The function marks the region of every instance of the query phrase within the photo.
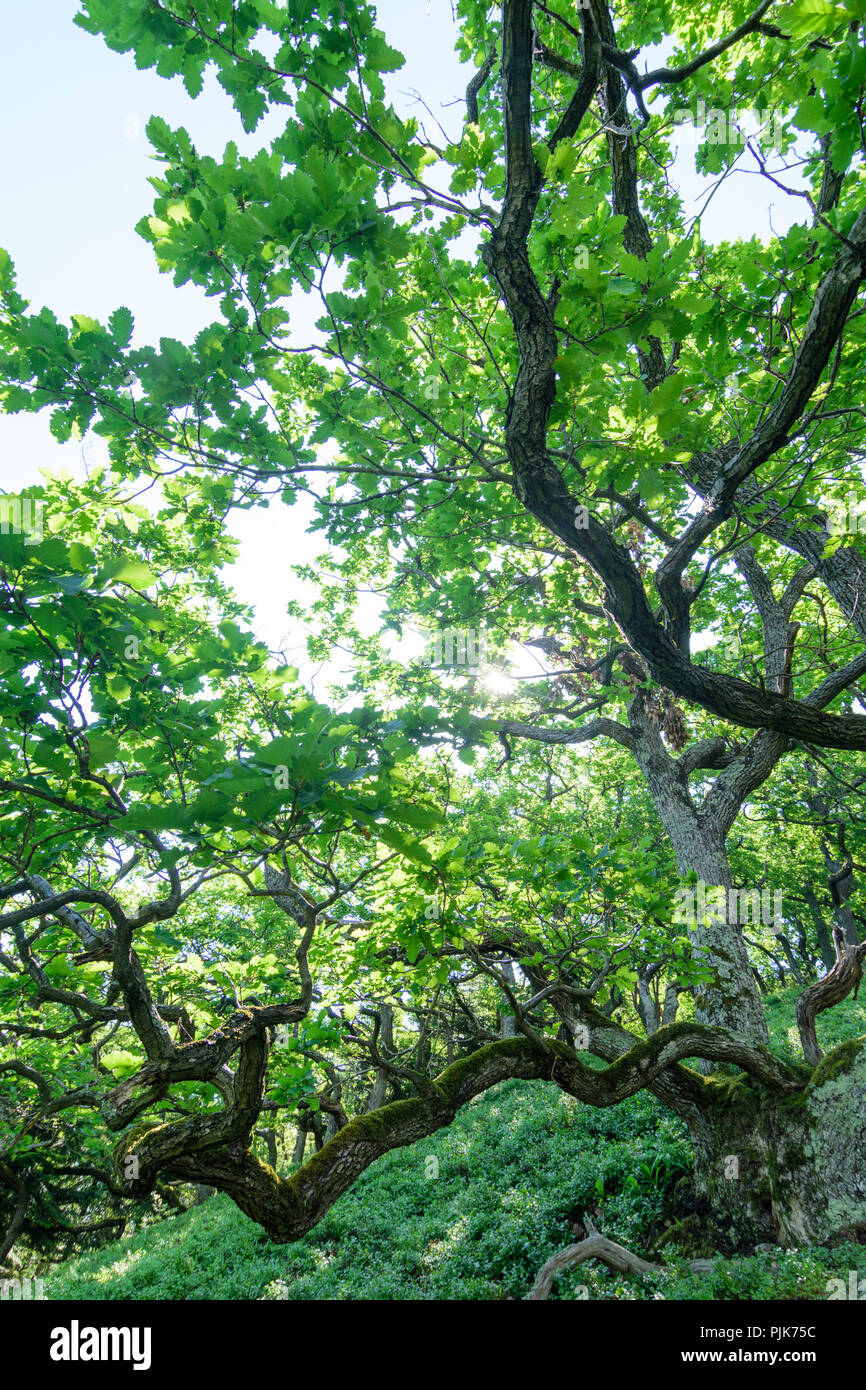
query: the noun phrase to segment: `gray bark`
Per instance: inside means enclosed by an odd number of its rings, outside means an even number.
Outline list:
[[[500,1036],[504,1038],[516,1036],[517,1030],[516,1020],[513,1014],[509,1013],[503,1015]],[[506,961],[501,964],[500,969],[502,974],[513,991],[518,986],[512,962]]]
[[[817,942],[822,962],[827,970],[831,969],[835,961],[835,953],[828,928],[813,888],[807,881],[803,886],[803,895],[812,917],[816,933]]]
[[[717,1108],[710,1125],[692,1133],[695,1141],[695,1182],[698,1192],[711,1202],[717,1224],[732,1243],[769,1241],[789,1248],[831,1243],[840,1239],[857,1240],[866,1230],[866,1154],[863,1143],[863,1117],[866,1112],[866,1047],[861,1040],[843,1045],[817,1069],[804,1095],[787,1102],[770,1097],[743,1078]]]
[[[393,1005],[386,1003],[381,1003],[377,1006],[381,1021],[379,1037],[377,1046],[381,1057],[387,1061],[394,1057],[395,1051],[393,1036]],[[388,1090],[389,1076],[387,1069],[381,1067],[377,1069],[374,1083],[365,1108],[369,1112],[377,1109],[384,1104]]]
[[[306,1147],[307,1135],[307,1131],[305,1126],[299,1124],[292,1158],[293,1165],[299,1165],[303,1160]]]
[[[725,847],[724,811],[714,816],[699,812],[677,764],[665,748],[657,728],[649,721],[639,695],[628,708],[634,753],[651,794],[660,819],[670,839],[681,876],[693,873],[706,885],[731,889],[733,885]],[[709,920],[690,923],[688,933],[698,959],[704,960],[714,969],[716,981],[696,994],[697,1021],[727,1028],[746,1041],[767,1046],[769,1037],[759,994],[739,924]],[[727,769],[716,783],[733,770]]]

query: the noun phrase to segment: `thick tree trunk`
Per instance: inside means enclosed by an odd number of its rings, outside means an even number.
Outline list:
[[[717,1077],[711,1084],[719,1086],[716,1104],[693,1135],[695,1150],[695,1182],[698,1193],[710,1202],[713,1223],[724,1241],[735,1247],[767,1241],[790,1248],[827,1243],[841,1238],[854,1239],[866,1232],[866,1046],[862,1039],[846,1043],[825,1058],[802,1093],[786,1099],[772,1097],[745,1077]]]
[[[705,920],[689,924],[688,933],[698,959],[705,961],[714,971],[714,982],[695,992],[696,1017],[699,1021],[728,1028],[737,1036],[752,1043],[769,1045],[769,1036],[758,987],[748,956],[742,929],[736,922],[716,919],[710,912]],[[727,855],[723,847],[715,846],[688,832],[674,846],[681,874],[696,873],[700,883],[724,888],[727,893],[733,886]]]
[[[847,1041],[813,1068],[793,1067],[719,1029],[687,1023],[669,1025],[640,1042],[587,1003],[579,1011],[589,1028],[591,1050],[610,1064],[597,1070],[564,1044],[548,1040],[543,1048],[525,1037],[492,1042],[441,1073],[423,1094],[354,1118],[302,1168],[285,1180],[252,1155],[250,1138],[227,1128],[225,1141],[191,1151],[171,1149],[172,1134],[159,1124],[124,1137],[114,1152],[114,1172],[121,1175],[130,1151],[139,1155],[145,1182],[160,1169],[179,1181],[206,1181],[226,1192],[278,1242],[294,1241],[312,1228],[367,1167],[385,1153],[421,1139],[450,1124],[459,1108],[503,1079],[553,1080],[568,1094],[588,1105],[607,1107],[647,1087],[688,1122],[695,1146],[695,1183],[712,1208],[707,1234],[720,1246],[749,1246],[766,1239],[790,1247],[858,1237],[866,1227],[866,1039]],[[742,1074],[699,1077],[692,1060],[703,1057],[740,1067]]]

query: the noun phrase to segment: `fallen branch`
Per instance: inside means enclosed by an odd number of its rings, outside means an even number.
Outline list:
[[[539,1272],[532,1290],[526,1297],[527,1301],[546,1300],[550,1295],[554,1280],[567,1270],[590,1259],[597,1258],[610,1268],[623,1272],[644,1275],[665,1272],[665,1266],[646,1261],[617,1243],[606,1238],[594,1230],[591,1235],[582,1241],[565,1248],[548,1259]],[[709,1274],[712,1270],[716,1261],[711,1259],[689,1261],[689,1268],[694,1274]]]

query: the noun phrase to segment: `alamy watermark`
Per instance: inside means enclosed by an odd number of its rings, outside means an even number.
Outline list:
[[[858,534],[866,532],[866,500],[857,500],[850,491],[846,500],[842,499],[821,503],[827,512],[827,530],[832,535]]]
[[[12,1300],[16,1301],[45,1300],[44,1282],[42,1278],[16,1278],[0,1279],[0,1300],[5,1301]]]
[[[69,1325],[52,1328],[49,1354],[52,1361],[64,1362],[73,1361],[131,1362],[134,1371],[150,1369],[151,1363],[152,1331],[151,1327],[81,1326],[76,1318]]]
[[[486,662],[486,630],[482,627],[477,629],[461,629],[451,628],[424,633],[426,648],[423,660],[426,665],[435,668],[461,667],[467,670],[476,671]]]
[[[848,1274],[847,1286],[841,1278],[832,1278],[827,1280],[826,1285],[827,1294],[830,1301],[841,1300],[862,1301],[866,1300],[866,1278],[858,1280],[857,1271],[851,1270]]]
[[[694,111],[683,108],[677,109],[673,118],[679,134],[685,143],[733,146],[745,146],[750,139],[756,139],[762,148],[780,151],[784,141],[784,130],[780,113],[772,108],[761,111],[755,108],[708,108],[703,98],[699,98]]]
[[[696,886],[678,889],[675,895],[676,903],[673,920],[677,924],[709,924],[725,922],[731,925],[760,924],[770,927],[773,934],[777,936],[782,929],[781,920],[783,908],[781,890],[738,888],[727,889],[723,886],[708,885],[699,879]]]
[[[42,541],[44,533],[44,504],[41,500],[5,495],[0,495],[0,535],[25,535],[25,545],[33,545]]]

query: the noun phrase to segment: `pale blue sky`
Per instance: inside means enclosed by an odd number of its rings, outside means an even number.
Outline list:
[[[103,320],[121,303],[134,312],[136,346],[169,336],[189,341],[219,310],[194,286],[175,288],[170,276],[158,274],[151,249],[133,230],[137,220],[151,210],[153,191],[145,180],[162,166],[150,159],[144,127],[152,112],[188,129],[198,148],[218,155],[229,138],[251,151],[279,124],[279,114],[245,137],[228,98],[211,76],[197,101],[189,99],[179,78],[166,82],[152,71],[137,71],[131,55],[116,54],[72,24],[77,0],[40,0],[15,6],[4,17],[5,71],[0,106],[0,142],[4,204],[0,220],[0,241],[15,261],[20,291],[36,309],[47,303],[62,319],[83,312]],[[382,0],[378,18],[392,45],[404,52],[408,64],[388,82],[398,108],[427,119],[409,94],[416,88],[452,135],[458,133],[464,112],[458,103],[470,75],[453,54],[454,29],[450,0]],[[285,617],[285,601],[297,588],[288,563],[309,560],[316,553],[303,534],[305,511],[276,505],[239,516],[232,529],[243,542],[239,560],[229,575],[241,598],[257,607],[257,632],[274,648],[290,633],[288,649],[295,660],[303,655],[303,634]],[[0,490],[10,490],[39,480],[39,468],[64,466],[79,474],[84,466],[81,442],[61,446],[49,435],[46,416],[0,416]],[[756,179],[743,176],[712,202],[702,227],[709,238],[768,233],[771,203],[775,230],[782,231],[803,208]],[[701,182],[687,172],[692,153],[684,149],[675,169],[678,184],[695,197]],[[293,310],[293,323],[303,328],[303,314]]]

